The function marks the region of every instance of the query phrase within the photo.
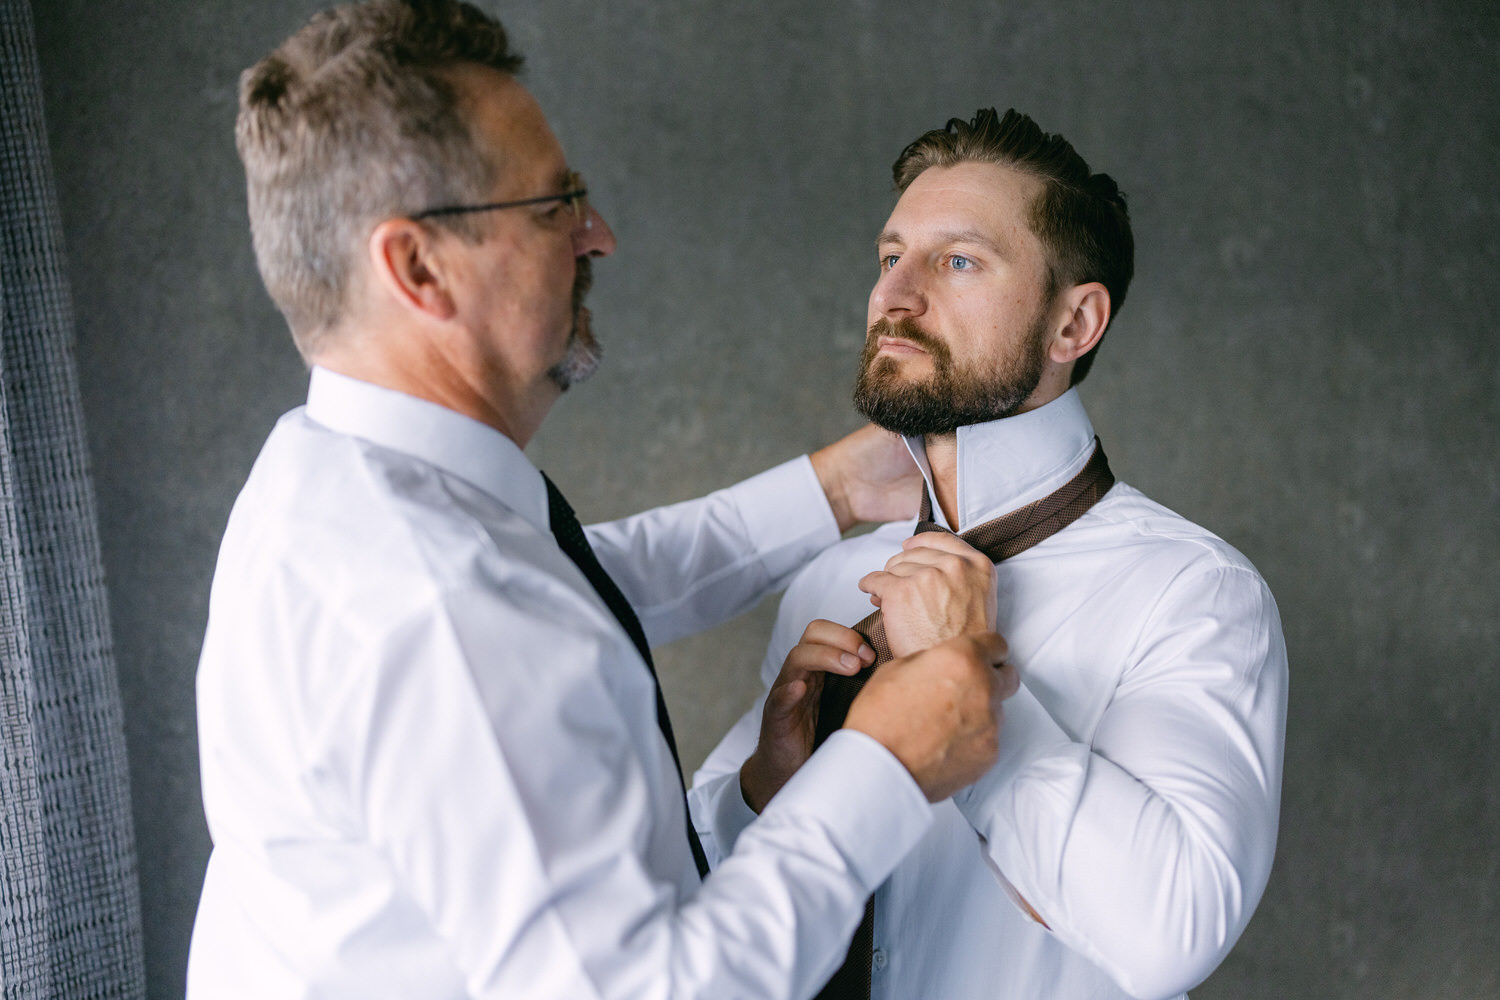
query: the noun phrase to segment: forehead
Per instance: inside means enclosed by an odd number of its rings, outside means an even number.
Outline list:
[[[566,168],[566,159],[561,146],[534,97],[513,76],[488,67],[470,65],[456,68],[451,72],[463,95],[463,106],[476,136],[483,145],[492,162],[499,167],[501,186],[507,190],[530,191],[537,186],[554,182]]]
[[[967,162],[950,167],[931,167],[916,177],[902,194],[889,219],[884,234],[909,245],[939,234],[969,232],[981,234],[994,242],[1019,249],[1030,247],[1040,252],[1040,244],[1029,223],[1029,208],[1042,190],[1042,182],[1034,176],[1010,167],[991,163]]]

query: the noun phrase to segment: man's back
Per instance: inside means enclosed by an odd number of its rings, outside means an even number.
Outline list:
[[[509,598],[486,609],[495,650],[485,661],[525,659],[542,623],[551,618],[560,645],[613,642],[616,638],[588,601],[525,570],[527,562],[565,573],[563,559],[535,527],[470,485],[417,459],[323,429],[300,411],[287,416],[273,433],[230,519],[217,577],[198,683],[205,805],[215,842],[194,941],[193,996],[238,992],[295,996],[319,983],[345,996],[468,995],[449,946],[438,931],[446,915],[487,909],[486,928],[525,919],[505,902],[526,895],[513,890],[539,877],[534,851],[501,842],[489,843],[473,900],[427,895],[441,866],[459,862],[478,811],[524,813],[525,789],[514,774],[491,773],[505,759],[462,742],[500,735],[484,716],[535,718],[549,709],[537,699],[523,711],[502,704],[513,671],[471,677],[460,655],[426,655],[477,638],[462,607],[481,576]],[[549,664],[549,689],[562,699],[570,688],[620,689],[650,707],[653,697],[645,671],[601,685],[597,657],[558,657]],[[507,612],[532,619],[522,631],[494,618]],[[474,811],[462,821],[445,813],[462,800]],[[504,735],[524,745],[524,725],[504,729]],[[478,928],[442,927],[469,941]],[[498,561],[494,539],[502,539],[510,561]],[[650,799],[639,778],[625,786]],[[497,801],[498,789],[510,789],[514,800]]]
[[[584,864],[585,840],[610,822],[626,826],[655,872],[681,871],[679,893],[698,878],[672,817],[677,776],[656,729],[654,691],[646,669],[613,669],[635,656],[601,604],[566,583],[575,571],[541,526],[448,469],[321,425],[300,409],[284,417],[270,437],[232,514],[218,565],[199,677],[199,708],[205,805],[215,843],[194,938],[191,995],[461,996],[484,985],[465,982],[458,969],[498,971],[500,942],[519,953],[567,951],[558,914],[590,920],[559,903],[555,859]],[[555,964],[528,986],[566,993],[565,979],[582,971]],[[549,752],[576,732],[588,734],[568,753]],[[613,762],[607,775],[578,767],[601,758]],[[540,834],[557,834],[543,851],[532,841]],[[466,880],[448,876],[454,864],[472,873]]]

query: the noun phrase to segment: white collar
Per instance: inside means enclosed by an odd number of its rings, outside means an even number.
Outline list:
[[[500,501],[543,532],[550,531],[549,507],[542,475],[513,441],[497,430],[440,405],[315,366],[311,370],[306,416],[330,429],[418,458],[464,480]]]
[[[1081,470],[1093,451],[1095,432],[1075,389],[1071,388],[1057,399],[1036,409],[1015,416],[957,428],[959,532],[968,529],[1053,493]],[[922,437],[907,437],[906,442],[934,497],[932,474]],[[946,527],[951,527],[934,503],[934,518]]]

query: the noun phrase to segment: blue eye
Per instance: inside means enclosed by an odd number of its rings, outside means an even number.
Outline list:
[[[887,254],[881,258],[880,263],[883,270],[889,270],[894,267],[900,256],[899,254]]]
[[[962,271],[969,269],[972,265],[972,261],[961,255],[955,255],[949,259],[953,269]]]

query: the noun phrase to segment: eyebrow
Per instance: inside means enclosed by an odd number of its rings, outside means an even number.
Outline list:
[[[943,245],[962,244],[976,245],[989,250],[1000,257],[1008,259],[1013,255],[1008,246],[998,241],[990,235],[977,229],[943,230],[935,234],[934,241]],[[878,236],[875,244],[877,251],[886,246],[893,245],[906,246],[905,242],[898,232],[886,230]]]

